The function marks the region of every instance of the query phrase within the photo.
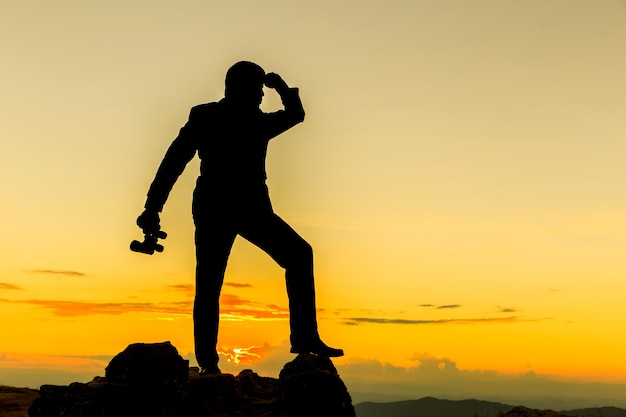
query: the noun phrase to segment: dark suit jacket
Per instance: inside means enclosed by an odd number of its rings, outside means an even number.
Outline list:
[[[225,98],[217,102],[198,105],[192,108],[189,119],[169,148],[149,189],[145,209],[161,211],[174,184],[188,163],[197,152],[201,160],[200,177],[197,184],[213,184],[223,189],[233,189],[264,184],[266,178],[265,161],[268,143],[273,138],[304,120],[304,111],[297,88],[289,88],[281,97],[285,109],[270,113],[264,113],[258,108],[245,111]]]

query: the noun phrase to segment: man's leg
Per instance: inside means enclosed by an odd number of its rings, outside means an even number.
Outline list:
[[[204,373],[219,373],[218,362],[218,355],[216,350],[219,319],[219,299],[225,271],[231,248],[235,238],[235,232],[222,227],[208,227],[203,224],[196,224],[196,290],[193,313],[195,346],[196,357],[199,365]]]
[[[240,235],[259,247],[267,253],[281,266],[285,269],[287,290],[289,301],[292,353],[314,353],[324,356],[342,356],[344,351],[326,346],[320,339],[317,328],[313,265],[313,254],[311,246],[277,215],[272,213],[257,218],[243,226],[239,231]]]

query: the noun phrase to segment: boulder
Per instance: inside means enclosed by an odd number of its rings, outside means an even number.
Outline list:
[[[286,415],[302,417],[355,417],[355,411],[347,389],[329,358],[305,354],[300,354],[293,361],[286,364],[279,375],[280,397],[281,404]]]
[[[167,342],[147,344],[142,342],[129,345],[125,350],[115,356],[105,369],[105,376],[109,382],[124,383],[179,382],[187,381],[189,370],[189,362],[181,357],[175,347],[168,340]]]

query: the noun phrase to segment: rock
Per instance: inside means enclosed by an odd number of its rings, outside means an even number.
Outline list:
[[[105,377],[95,377],[89,384],[73,383],[68,386],[45,385],[40,388],[39,395],[29,407],[29,417],[223,417],[306,417],[310,416],[339,417],[354,417],[355,413],[347,390],[330,359],[307,355],[300,355],[293,361],[286,364],[280,375],[280,379],[262,377],[251,370],[244,370],[239,375],[223,374],[200,376],[197,368],[189,368],[188,363],[179,356],[176,348],[168,342],[152,344],[131,344],[107,365]]]
[[[183,411],[184,416],[196,417],[217,415],[222,416],[265,416],[269,417],[278,416],[278,379],[262,377],[250,370],[245,370],[235,377],[230,374],[223,374],[203,376],[199,376],[196,370],[192,369],[184,398]]]
[[[522,406],[517,406],[512,409],[503,416],[508,417],[568,417],[564,414],[556,411],[550,410],[544,410],[532,409]]]
[[[131,344],[123,351],[114,357],[105,369],[105,377],[111,382],[119,383],[130,382],[140,383],[145,382],[149,383],[154,381],[163,382],[187,381],[190,364],[180,356],[176,348],[169,342],[148,344],[142,343]]]
[[[338,374],[334,366],[329,358],[310,355],[300,354],[293,361],[286,364],[279,375],[280,395],[281,404],[286,414],[301,417],[355,417],[355,412],[348,390]]]

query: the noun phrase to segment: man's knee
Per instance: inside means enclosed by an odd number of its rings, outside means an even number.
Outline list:
[[[313,257],[313,250],[311,245],[307,242],[303,240],[302,240],[301,244],[298,250],[299,250],[299,256],[300,256],[304,259],[312,259]]]
[[[288,269],[289,268],[307,266],[313,263],[313,251],[312,247],[309,243],[302,239],[297,242],[297,244],[291,244],[287,252],[287,256],[280,262],[281,266]]]

